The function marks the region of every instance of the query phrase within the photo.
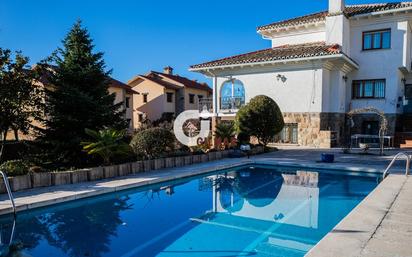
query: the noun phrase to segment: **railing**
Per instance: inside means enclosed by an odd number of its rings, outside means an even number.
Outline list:
[[[206,111],[210,112],[211,114],[213,111],[213,98],[201,98],[203,99],[199,99],[199,112]]]
[[[221,110],[237,110],[241,107],[245,105],[245,97],[221,97],[220,106]]]
[[[394,156],[394,157],[391,162],[386,169],[383,174],[383,179],[385,179],[387,175],[394,164],[398,159],[401,156],[405,156],[406,158],[406,165],[405,174],[406,176],[409,175],[410,166],[411,156],[408,154],[404,152],[401,152]]]
[[[11,190],[10,185],[8,179],[8,178],[4,172],[2,171],[0,171],[0,175],[4,178],[3,179],[9,198],[10,199],[13,210],[14,216],[16,216],[16,208],[13,196]]]
[[[4,231],[0,230],[0,247],[7,244],[9,248],[10,247],[11,247],[13,243],[14,236],[16,227],[16,216],[14,216],[13,219],[13,223],[11,231],[9,240],[7,241],[9,242],[5,242],[5,241],[2,236]]]

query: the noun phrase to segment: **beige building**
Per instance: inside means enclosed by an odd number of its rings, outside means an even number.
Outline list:
[[[131,134],[134,130],[134,101],[134,95],[139,95],[139,93],[131,88],[130,86],[124,83],[112,78],[110,78],[110,82],[108,90],[110,94],[115,94],[115,99],[114,103],[117,104],[122,102],[123,103],[123,107],[125,110],[125,118],[128,122],[128,130]]]
[[[133,116],[134,118],[133,111],[133,95],[140,94],[135,91],[128,85],[113,78],[110,78],[110,82],[108,90],[110,94],[115,94],[115,99],[114,104],[123,103],[123,107],[125,110],[125,118],[129,123],[128,132],[131,133],[134,131],[133,123],[134,125]],[[37,137],[34,132],[27,135],[22,133],[18,130],[17,134],[18,140],[33,140]],[[41,78],[40,81],[35,82],[35,86],[44,87],[50,88],[51,86],[47,79],[47,75]],[[9,131],[7,135],[7,140],[16,140],[16,133],[13,131]],[[33,127],[37,127],[41,128],[44,125],[34,120],[32,122]]]
[[[164,73],[153,71],[145,75],[139,75],[130,80],[127,84],[134,90],[140,93],[139,95],[134,95],[133,103],[135,112],[134,123],[134,127],[136,128],[140,127],[142,121],[147,118],[151,121],[155,121],[159,119],[164,115],[175,116],[186,110],[198,110],[203,99],[209,98],[212,94],[212,90],[207,84],[203,83],[173,74],[173,68],[169,67],[164,67]]]

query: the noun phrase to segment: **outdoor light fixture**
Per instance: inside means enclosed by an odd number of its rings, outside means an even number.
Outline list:
[[[345,75],[341,77],[343,78],[342,79],[346,82],[348,81],[348,77]]]
[[[406,78],[402,78],[402,80],[400,80],[404,83],[402,84],[406,84]]]
[[[286,82],[287,79],[284,75],[278,74],[276,78],[277,78],[278,81],[282,81],[283,83]]]

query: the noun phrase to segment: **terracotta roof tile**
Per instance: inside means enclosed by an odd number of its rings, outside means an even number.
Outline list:
[[[153,71],[151,72],[165,77],[175,81],[179,83],[183,84],[187,87],[201,90],[205,90],[211,93],[212,91],[212,89],[205,83],[200,83],[196,81],[183,77],[176,75],[169,74]]]
[[[344,13],[348,17],[375,12],[400,9],[401,8],[412,7],[412,2],[395,2],[393,3],[386,3],[370,4],[354,5],[350,5],[346,6]],[[328,11],[323,11],[316,13],[307,15],[285,20],[281,21],[258,27],[257,30],[262,31],[303,24],[313,23],[317,22],[324,21],[328,15]]]
[[[343,54],[339,45],[326,45],[325,42],[318,42],[316,43],[311,43],[291,45],[285,45],[281,46],[257,51],[225,58],[213,61],[191,66],[191,69],[222,66],[241,64],[252,63],[267,62],[281,60],[293,59],[309,57],[324,56],[332,55]]]
[[[177,90],[181,88],[180,86],[174,84],[163,80],[154,76],[149,76],[151,75],[145,76],[142,75],[141,77],[156,83],[168,89]]]
[[[109,80],[109,87],[121,88],[126,90],[127,93],[134,94],[139,94],[138,92],[134,90],[128,85],[115,79],[110,77]]]

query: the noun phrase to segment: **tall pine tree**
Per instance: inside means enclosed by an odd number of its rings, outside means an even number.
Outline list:
[[[103,58],[103,53],[93,51],[94,47],[93,42],[87,30],[82,26],[81,21],[77,21],[63,41],[63,48],[59,48],[43,65],[50,71],[48,78],[51,86],[46,91],[46,109],[45,130],[41,141],[45,143],[47,155],[51,161],[60,165],[81,166],[86,162],[88,157],[82,150],[81,142],[88,138],[85,129],[99,130],[105,127],[110,127],[120,129],[125,129],[127,124],[124,118],[124,112],[121,107],[123,103],[114,104],[115,96],[108,93],[109,77],[111,71],[105,71],[106,67]]]

